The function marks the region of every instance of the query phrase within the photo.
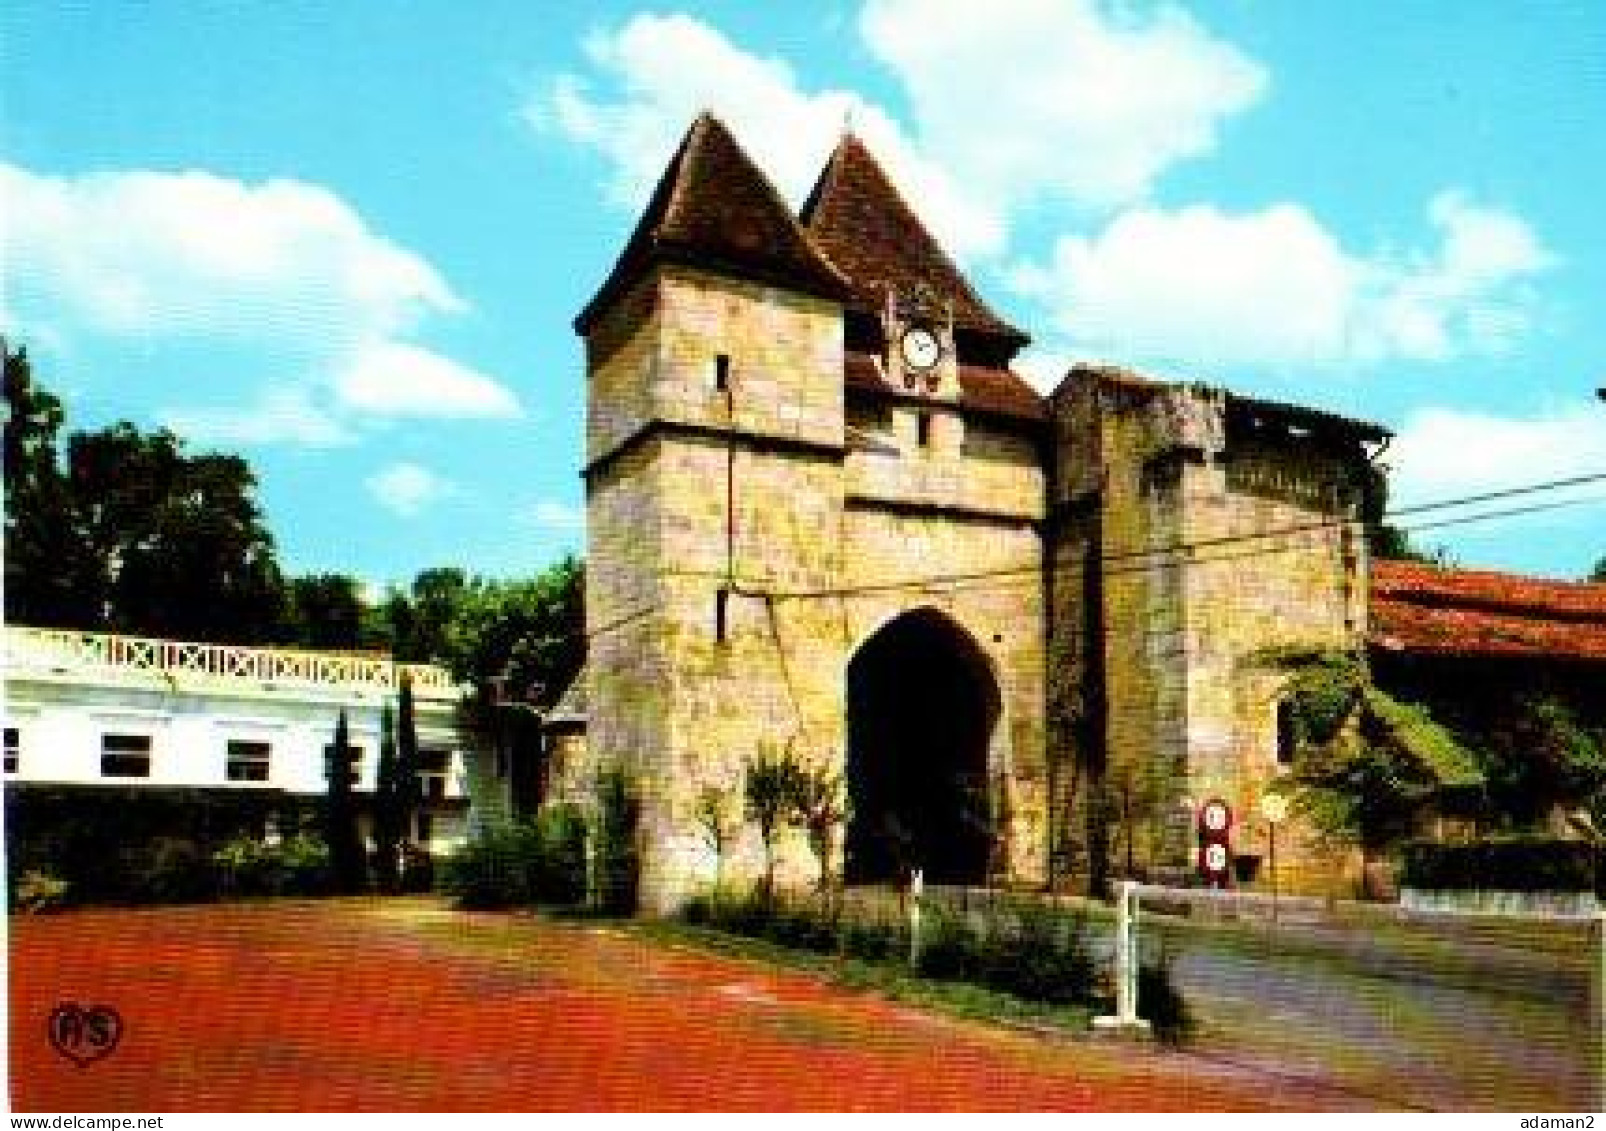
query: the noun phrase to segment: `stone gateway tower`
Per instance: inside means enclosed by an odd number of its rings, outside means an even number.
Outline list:
[[[744,770],[755,757],[782,755],[841,776],[852,810],[834,862],[850,882],[884,881],[915,865],[934,883],[1043,882],[1088,840],[1074,832],[1087,783],[1129,759],[1172,768],[1153,789],[1176,797],[1264,736],[1231,722],[1243,705],[1209,689],[1266,630],[1281,644],[1357,632],[1359,544],[1336,534],[1290,554],[1269,608],[1246,623],[1212,605],[1210,585],[1160,572],[1141,583],[1094,569],[1112,536],[1158,542],[1313,515],[1350,531],[1362,436],[1339,419],[1092,371],[1073,373],[1053,398],[1042,398],[1009,368],[1028,336],[999,318],[968,283],[858,139],[844,135],[797,216],[721,124],[706,114],[692,123],[609,276],[575,321],[587,349],[588,713],[585,744],[552,773],[555,794],[584,800],[601,770],[623,770],[642,796],[642,896],[648,909],[665,910],[716,876],[756,875],[762,854],[751,830],[716,860],[699,814],[714,805],[740,821]],[[781,877],[802,880],[814,871],[802,836],[782,838]],[[1180,837],[1145,833],[1144,851],[1178,858]],[[1279,444],[1299,453],[1285,468]]]

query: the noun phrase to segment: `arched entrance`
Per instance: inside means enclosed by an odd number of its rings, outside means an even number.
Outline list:
[[[904,867],[921,867],[928,883],[979,884],[986,880],[993,835],[993,805],[988,773],[988,746],[998,718],[1000,697],[989,666],[970,635],[938,610],[921,609],[897,617],[864,643],[848,665],[848,780],[852,811],[846,839],[846,877],[849,882],[880,882],[896,878]]]

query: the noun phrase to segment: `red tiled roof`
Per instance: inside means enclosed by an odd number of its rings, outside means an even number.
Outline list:
[[[1048,413],[1043,400],[1024,379],[1010,370],[962,363],[959,367],[960,405],[964,409],[980,413],[1030,421],[1047,421]],[[844,383],[847,389],[883,395],[902,395],[902,391],[888,384],[882,376],[874,355],[858,351],[847,351],[844,360]]]
[[[849,296],[848,280],[810,240],[778,192],[717,119],[705,112],[694,121],[659,181],[639,222],[604,284],[575,320],[575,330],[584,335],[604,310],[653,264],[668,262],[704,267],[841,300]]]
[[[992,312],[917,217],[865,146],[855,136],[844,135],[804,204],[800,218],[809,235],[851,281],[854,307],[875,314],[884,308],[888,286],[899,294],[909,294],[920,282],[929,286],[941,300],[952,302],[955,328],[998,339],[1017,349],[1030,338]]]
[[[1371,644],[1390,650],[1441,655],[1599,661],[1606,661],[1606,585],[1533,578],[1490,571],[1447,569],[1413,563],[1378,561],[1372,567]]]

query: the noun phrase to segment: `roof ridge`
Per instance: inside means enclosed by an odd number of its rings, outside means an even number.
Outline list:
[[[954,320],[960,329],[987,334],[1021,345],[1029,340],[1028,336],[996,315],[940,241],[931,232],[896,183],[857,134],[846,130],[832,151],[798,215],[801,225],[847,274],[860,305],[879,310],[884,297],[875,293],[875,287],[895,285],[900,280],[885,278],[889,274],[936,274],[942,287],[953,290]],[[869,224],[864,214],[866,202],[877,223]],[[856,194],[849,176],[851,171],[859,180]]]
[[[706,109],[691,123],[655,186],[643,212],[605,281],[574,321],[576,331],[584,335],[607,308],[648,269],[659,263],[674,263],[765,282],[842,302],[851,291],[851,280],[804,229],[777,188],[717,117]]]

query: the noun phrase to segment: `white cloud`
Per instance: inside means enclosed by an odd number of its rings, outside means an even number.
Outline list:
[[[365,485],[380,504],[405,518],[415,517],[430,505],[454,493],[454,486],[423,466],[408,462],[397,462],[386,467],[368,478]]]
[[[1385,461],[1392,467],[1392,502],[1406,505],[1462,497],[1476,493],[1606,471],[1606,412],[1594,401],[1532,417],[1507,417],[1440,407],[1421,409],[1409,416],[1392,444]],[[1512,499],[1510,505],[1545,502],[1568,495],[1548,495],[1527,499]],[[1599,496],[1606,490],[1606,484],[1598,483],[1571,493]]]
[[[289,444],[310,447],[334,447],[352,442],[356,435],[331,410],[317,406],[307,389],[288,388],[266,390],[258,403],[242,407],[223,407],[215,406],[167,409],[159,413],[160,423],[196,443],[229,447]]]
[[[532,505],[527,512],[528,520],[537,526],[552,530],[569,531],[583,530],[585,523],[585,513],[583,508],[553,500],[541,500]]]
[[[967,191],[932,154],[922,151],[886,111],[852,92],[837,90],[804,91],[787,62],[746,52],[710,26],[685,15],[638,15],[614,31],[593,33],[584,46],[595,76],[561,75],[526,104],[526,118],[538,129],[555,131],[597,150],[610,163],[609,196],[618,206],[639,209],[693,117],[709,108],[732,129],[739,141],[795,207],[802,202],[848,119],[909,198],[920,202],[921,216],[954,254],[999,250],[1005,234],[1004,218],[996,208]]]
[[[427,260],[372,231],[359,214],[338,196],[320,186],[284,179],[252,184],[204,172],[113,171],[58,178],[0,164],[0,198],[6,203],[1,266],[6,318],[29,334],[60,341],[82,336],[119,339],[153,349],[176,343],[199,343],[255,352],[281,368],[274,385],[335,390],[341,407],[377,415],[431,414],[505,415],[517,409],[512,394],[491,379],[409,341],[429,317],[460,314],[467,306]],[[168,414],[202,431],[268,442],[328,443],[351,422],[317,420],[302,394],[268,392],[258,395],[271,419],[254,423],[245,418],[256,408],[174,408]],[[384,397],[372,387],[376,360],[396,370],[403,394]]]
[[[376,415],[405,415],[471,417],[509,417],[519,415],[518,402],[506,388],[483,375],[432,352],[401,342],[378,342],[360,349],[345,369],[336,378],[336,392],[344,405]]]
[[[1078,0],[998,0],[981,6],[931,0],[872,0],[863,9],[857,27],[866,46],[900,82],[914,111],[915,129],[905,129],[885,108],[845,89],[806,90],[785,59],[748,52],[707,24],[685,15],[637,15],[615,29],[595,31],[583,45],[593,73],[560,75],[528,102],[525,116],[538,129],[558,132],[599,151],[611,165],[609,192],[615,203],[638,209],[687,124],[704,108],[719,115],[795,204],[807,191],[848,118],[944,245],[959,257],[1002,252],[1015,208],[1042,196],[1062,196],[1084,205],[1106,206],[1142,196],[1166,167],[1213,149],[1221,122],[1252,104],[1267,85],[1264,69],[1169,5],[1147,13]]]
[[[1216,38],[1179,7],[1079,0],[996,0],[983,4],[935,0],[869,0],[862,10],[859,27],[871,51],[895,72],[909,95],[921,144],[1005,209],[1042,194],[1060,194],[1084,206],[1109,207],[1144,197],[1157,177],[1176,163],[1212,151],[1223,122],[1253,105],[1269,85],[1266,69],[1233,46]]]
[[[1459,192],[1445,192],[1434,198],[1426,211],[1436,245],[1404,254],[1360,254],[1345,248],[1305,207],[1283,202],[1254,212],[1230,213],[1206,204],[1168,210],[1145,206],[1122,212],[1093,237],[1062,236],[1047,263],[1020,265],[1012,275],[1015,286],[1048,306],[1058,331],[1076,352],[1161,365],[1299,367],[1405,360],[1441,361],[1472,353],[1499,353],[1527,329],[1533,300],[1526,282],[1556,262],[1525,222],[1511,212],[1475,203]]]

